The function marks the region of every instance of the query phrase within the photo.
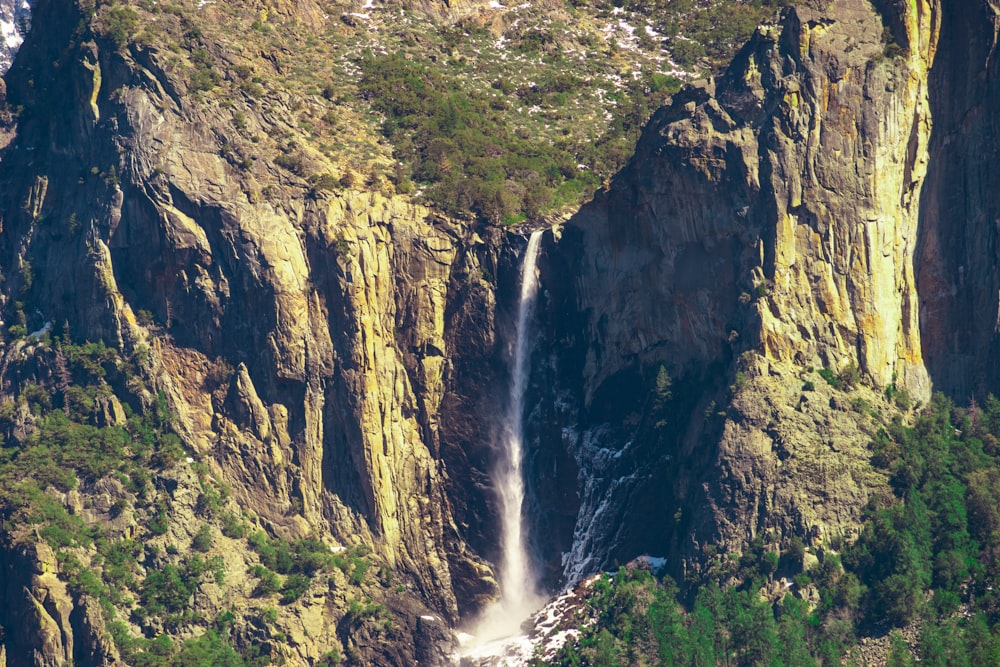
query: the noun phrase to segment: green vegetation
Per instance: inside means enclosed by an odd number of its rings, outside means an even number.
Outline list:
[[[313,576],[320,572],[336,567],[348,574],[350,584],[357,586],[362,583],[371,564],[365,557],[370,550],[363,545],[356,546],[339,553],[332,553],[328,547],[318,540],[307,538],[292,543],[278,538],[269,538],[262,530],[249,535],[248,543],[258,554],[262,564],[251,568],[251,574],[258,579],[255,595],[266,596],[280,591],[282,603],[286,604],[298,600],[307,590]],[[277,573],[286,575],[283,584]]]
[[[879,634],[919,621],[919,664],[944,665],[1000,664],[1000,402],[995,397],[961,410],[939,394],[909,427],[897,418],[880,431],[872,444],[873,464],[890,474],[893,494],[872,499],[860,537],[838,553],[827,545],[808,549],[800,540],[789,540],[780,554],[759,540],[737,559],[717,561],[710,569],[709,579],[681,594],[669,576],[658,580],[646,569],[631,567],[601,578],[588,597],[596,622],[584,630],[580,639],[565,647],[549,665],[817,665],[853,664],[852,652],[861,635]],[[757,592],[777,576],[793,579],[792,590],[771,604]],[[913,657],[899,635],[895,633],[888,664],[913,664]],[[791,593],[812,589],[819,600],[812,606]],[[814,551],[816,564],[802,572],[805,552]],[[721,587],[710,580],[744,582],[738,586]]]
[[[166,548],[169,560],[163,561],[156,546],[114,536],[117,531],[107,521],[88,522],[58,495],[75,489],[92,504],[94,487],[119,488],[122,494],[104,508],[109,521],[131,511],[150,536],[168,532],[169,498],[156,490],[155,469],[173,466],[185,456],[179,439],[173,431],[165,397],[157,394],[149,405],[117,401],[138,375],[135,364],[101,342],[72,343],[64,340],[65,333],[41,344],[32,363],[58,377],[55,389],[26,381],[16,400],[0,404],[0,509],[6,534],[47,543],[55,552],[61,574],[72,592],[98,601],[117,646],[129,664],[153,666],[182,665],[264,665],[270,661],[258,656],[238,656],[229,643],[225,627],[208,627],[202,635],[180,642],[163,633],[150,639],[134,637],[120,613],[142,626],[170,631],[208,625],[194,610],[196,591],[205,584],[225,585],[225,568],[220,556],[176,558],[177,549]],[[215,532],[205,523],[192,540],[193,551],[204,552],[212,549]],[[215,511],[224,501],[224,495],[201,479],[205,505]],[[224,524],[231,534],[246,529],[234,516]]]
[[[838,389],[840,385],[839,380],[835,372],[830,367],[824,367],[817,371],[820,376],[824,380],[831,386]]]
[[[342,659],[339,650],[334,649],[323,655],[316,664],[316,667],[333,667],[341,663]]]
[[[856,364],[849,363],[837,372],[828,367],[821,368],[817,372],[823,380],[836,389],[840,389],[845,391],[849,391],[854,388],[860,383],[861,379],[860,371]]]
[[[163,454],[179,439],[170,431],[169,416],[162,396],[141,415],[132,413],[127,404],[123,409],[128,419],[122,424],[96,427],[97,413],[111,403],[114,394],[108,381],[121,382],[130,372],[128,364],[119,359],[116,353],[100,343],[64,344],[57,341],[51,353],[55,364],[65,366],[66,386],[53,394],[37,385],[25,384],[16,402],[0,405],[0,430],[6,435],[0,453],[0,504],[14,522],[47,523],[43,531],[58,532],[60,545],[89,544],[92,540],[81,530],[82,519],[63,520],[42,496],[48,487],[64,492],[112,475],[120,479],[128,492],[143,500],[150,496],[148,467],[152,464],[164,466]],[[20,442],[13,437],[13,426],[20,410],[26,408],[34,415],[34,428]]]
[[[224,107],[233,127],[220,129],[219,153],[243,172],[274,163],[307,183],[313,196],[358,186],[390,192],[413,193],[446,211],[506,223],[572,210],[624,164],[645,121],[702,63],[677,71],[653,26],[677,24],[678,12],[670,5],[622,7],[605,1],[562,6],[506,6],[491,27],[474,18],[442,24],[411,8],[373,7],[361,15],[345,5],[329,5],[330,18],[320,30],[310,30],[284,12],[252,11],[242,3],[216,3],[210,22],[194,0],[169,2],[102,5],[94,28],[121,46],[155,47],[156,59],[164,70],[183,75],[196,103]],[[724,43],[730,46],[747,36],[765,12],[755,0],[726,11]],[[233,35],[251,33],[269,58],[235,62],[219,49]],[[705,26],[721,14],[719,10],[697,25],[679,22],[698,39],[711,37]],[[702,15],[706,9],[686,2],[681,12]],[[281,118],[279,126],[260,127],[260,119]],[[726,46],[721,42],[708,50],[721,55]],[[732,29],[733,16],[748,16]],[[679,51],[691,40],[676,39]]]
[[[301,598],[307,590],[311,582],[311,578],[307,575],[299,573],[293,573],[288,575],[281,589],[281,603],[286,604],[296,601]]]
[[[272,664],[270,659],[251,649],[248,655],[241,655],[236,652],[226,636],[226,627],[219,627],[207,630],[200,636],[184,640],[179,646],[169,635],[161,634],[151,639],[130,637],[122,624],[118,623],[109,628],[123,656],[130,664],[139,667],[261,667]]]
[[[139,17],[135,10],[127,6],[110,4],[104,15],[104,26],[108,36],[118,48],[124,47],[130,37],[137,29],[139,22]]]
[[[220,155],[241,171],[254,172],[261,165],[277,164],[307,184],[313,197],[355,186],[417,195],[443,211],[507,224],[573,210],[624,165],[648,116],[687,80],[721,67],[761,22],[772,18],[781,0],[659,0],[655,2],[576,0],[560,5],[529,3],[498,8],[492,21],[478,15],[442,23],[409,6],[375,6],[356,13],[346,4],[325,4],[330,19],[321,26],[308,25],[284,12],[253,9],[243,3],[215,3],[208,15],[195,0],[126,3],[111,0],[98,6],[92,28],[123,50],[130,42],[142,49],[152,48],[160,68],[184,78],[195,103],[225,108],[233,126],[218,129]],[[234,35],[250,35],[267,58],[233,59],[223,52]],[[281,117],[281,123],[261,128],[260,120]]]
[[[628,149],[654,106],[653,100],[675,90],[679,82],[656,76],[632,84],[622,98],[631,105],[604,137],[595,142],[543,141],[517,124],[511,110],[516,106],[566,106],[568,97],[584,93],[585,82],[569,72],[551,73],[532,85],[512,90],[500,79],[492,89],[470,91],[458,77],[450,76],[428,61],[410,60],[397,53],[385,56],[370,56],[361,61],[361,93],[373,108],[384,114],[383,132],[396,148],[396,157],[409,167],[412,179],[428,186],[426,196],[444,211],[457,215],[472,211],[497,224],[538,217],[555,207],[577,203],[600,184],[600,175],[619,168]],[[629,145],[619,145],[618,140],[628,137]],[[580,162],[591,168],[579,170]]]
[[[852,389],[858,385],[860,381],[860,372],[856,364],[852,363],[848,364],[839,371],[837,375],[838,386],[847,390]]]
[[[210,576],[218,583],[224,582],[224,567],[220,558],[216,557],[205,560],[196,554],[176,565],[168,564],[158,571],[149,572],[141,587],[141,596],[142,606],[135,611],[143,615],[165,615],[167,627],[175,627],[183,621],[191,620],[185,615],[189,610],[191,599],[201,582]]]
[[[897,388],[896,381],[896,374],[893,374],[892,381],[885,389],[885,397],[895,403],[901,410],[909,410],[912,406],[913,402],[911,397],[904,387],[904,389]]]
[[[208,524],[203,524],[198,531],[192,541],[191,547],[195,550],[202,553],[207,552],[212,548],[214,540],[211,528]]]
[[[774,17],[778,7],[794,3],[790,0],[754,0],[723,3],[702,2],[694,0],[626,0],[615,5],[649,18],[656,31],[663,35],[672,60],[683,67],[691,69],[703,64],[716,68],[725,64],[753,33],[757,26]],[[575,5],[586,5],[588,0],[573,0]]]

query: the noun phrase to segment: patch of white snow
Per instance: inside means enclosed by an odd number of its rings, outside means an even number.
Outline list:
[[[52,322],[48,321],[38,330],[33,332],[29,334],[29,337],[34,338],[39,338],[43,335],[51,331],[52,327]]]

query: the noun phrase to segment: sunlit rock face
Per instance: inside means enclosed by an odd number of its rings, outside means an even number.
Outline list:
[[[549,588],[648,553],[664,557],[667,570],[680,578],[712,555],[739,553],[751,540],[850,534],[873,493],[886,484],[869,466],[870,425],[851,404],[807,368],[857,371],[860,396],[878,406],[889,383],[925,399],[932,385],[961,392],[997,376],[997,219],[994,148],[997,14],[984,0],[903,1],[831,0],[822,9],[788,8],[779,25],[761,28],[718,81],[685,90],[652,117],[629,165],[568,223],[544,235],[538,260],[540,284],[525,390],[528,540]],[[143,371],[169,404],[185,445],[274,534],[370,544],[407,595],[405,640],[362,646],[367,664],[411,664],[417,653],[387,654],[422,636],[441,634],[495,598],[499,515],[490,473],[510,369],[504,366],[515,310],[519,239],[502,229],[447,218],[406,196],[354,187],[319,193],[261,159],[254,167],[235,163],[227,150],[247,132],[293,134],[290,100],[275,99],[273,114],[242,98],[196,103],[165,53],[71,38],[81,16],[70,0],[35,3],[36,25],[6,79],[12,119],[1,164],[0,310],[8,324],[24,299],[29,332],[68,321],[80,339],[101,340],[145,359]],[[293,661],[317,660],[328,647],[318,631],[335,626],[344,609],[316,599],[308,639],[298,636]],[[28,4],[0,2],[5,69],[28,26]],[[12,594],[20,597],[47,556],[27,551]],[[483,2],[426,2],[428,15],[465,15]],[[316,173],[341,173],[344,166],[317,153]],[[61,611],[30,623],[66,626]],[[54,643],[41,634],[25,634],[33,644]]]
[[[32,331],[49,321],[68,322],[79,340],[102,340],[129,355],[143,349],[145,369],[166,401],[189,453],[211,466],[213,477],[231,487],[234,500],[288,540],[315,534],[336,544],[367,544],[401,583],[412,582],[412,599],[428,602],[416,608],[452,623],[496,594],[491,568],[464,537],[489,525],[474,520],[487,493],[466,484],[476,450],[456,446],[455,425],[477,432],[468,406],[480,393],[456,391],[468,357],[493,356],[492,289],[481,266],[502,237],[486,239],[464,221],[448,220],[404,196],[353,189],[321,194],[263,163],[256,174],[231,164],[219,149],[220,137],[241,137],[230,113],[187,96],[186,79],[164,63],[156,50],[122,49],[86,29],[85,10],[70,0],[49,0],[35,5],[35,25],[6,78],[7,102],[21,111],[11,117],[0,172],[4,216],[0,260],[7,281],[0,302],[4,320],[23,297]],[[288,110],[271,116],[245,100],[237,101],[244,124],[263,135],[287,129]],[[312,633],[291,662],[308,662],[330,649],[331,642]],[[316,608],[324,628],[337,628],[336,604]],[[413,664],[413,659],[366,656],[365,664]],[[32,265],[34,280],[18,282],[9,267]],[[340,173],[344,167],[317,155],[317,169]]]

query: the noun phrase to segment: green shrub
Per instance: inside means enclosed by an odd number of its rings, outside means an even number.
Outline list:
[[[138,323],[144,326],[149,327],[155,325],[155,319],[151,311],[144,309],[138,309],[135,313]]]
[[[158,509],[154,514],[149,523],[148,528],[151,534],[155,536],[165,535],[169,528],[169,524],[166,512],[162,509]]]
[[[281,589],[281,582],[279,576],[264,566],[260,565],[252,566],[250,572],[259,579],[253,595],[262,596],[267,596],[277,592]]]
[[[332,192],[338,189],[339,182],[337,178],[328,172],[326,172],[319,174],[314,174],[309,180],[315,192]]]
[[[316,667],[334,667],[340,664],[342,659],[339,649],[334,648],[320,657],[319,661],[316,663]]]
[[[223,514],[222,519],[222,532],[224,536],[235,539],[239,539],[244,537],[248,529],[247,524],[240,519],[237,515],[228,512]]]
[[[172,433],[164,433],[159,439],[154,463],[161,468],[169,468],[175,465],[185,458],[185,451],[178,436]]]
[[[280,539],[269,539],[263,531],[257,531],[251,535],[248,541],[250,545],[258,554],[263,564],[270,569],[283,574],[291,573],[295,566],[295,560],[290,544]]]
[[[745,388],[749,383],[749,379],[747,375],[742,371],[738,371],[735,376],[734,380],[734,384],[730,386],[730,389],[733,393],[739,391]]]
[[[138,27],[139,17],[135,10],[130,7],[121,5],[114,5],[107,12],[104,19],[104,23],[106,34],[114,43],[118,48],[122,48],[127,42],[129,37]]]
[[[228,487],[221,485],[217,486],[208,479],[207,469],[202,468],[199,472],[199,480],[201,488],[201,492],[198,497],[196,505],[196,511],[200,514],[206,516],[214,516],[220,513],[228,500],[230,495],[230,491]]]
[[[146,612],[152,614],[160,614],[166,612],[180,612],[187,608],[197,587],[198,579],[188,568],[175,565],[165,565],[162,570],[149,572],[141,587],[141,599]]]
[[[207,50],[201,46],[191,51],[190,55],[190,59],[194,67],[189,79],[189,87],[193,92],[207,91],[217,86],[221,79],[219,74],[216,70],[216,66]]]
[[[203,524],[194,537],[191,545],[194,550],[204,553],[208,551],[212,548],[214,540],[210,526],[206,524]]]
[[[856,396],[851,399],[851,406],[854,411],[860,414],[871,414],[873,409],[871,403],[866,399],[860,396]]]
[[[818,370],[818,374],[832,387],[837,388],[840,386],[840,382],[835,372],[830,367],[825,367]]]
[[[362,582],[371,564],[368,560],[360,557],[355,557],[351,559],[352,568],[349,580],[354,585],[360,585]]]
[[[846,389],[853,389],[860,381],[860,372],[856,364],[852,362],[841,369],[837,375],[838,385]]]
[[[298,600],[305,594],[311,582],[310,576],[298,573],[294,573],[287,576],[284,584],[281,589],[281,602],[287,604]]]
[[[412,166],[412,179],[429,185],[425,195],[446,212],[464,213],[470,210],[493,223],[513,222],[541,215],[552,206],[565,202],[565,198],[556,196],[562,185],[576,179],[585,182],[576,192],[592,191],[599,182],[593,172],[579,173],[574,166],[579,160],[569,147],[533,141],[531,135],[521,136],[505,111],[492,108],[492,96],[473,94],[460,80],[447,78],[440,69],[396,54],[382,57],[367,57],[362,62],[361,93],[375,109],[384,114],[383,133],[392,140],[402,161]],[[562,94],[562,80],[556,74],[549,87],[523,92],[534,95]],[[397,175],[395,182],[404,183],[409,179]]]
[[[766,575],[769,575],[773,573],[778,569],[779,559],[779,554],[773,551],[769,551],[763,554],[761,561],[761,572]]]
[[[172,659],[171,665],[226,667],[243,667],[245,663],[237,652],[213,630],[208,630],[199,637],[185,640],[180,651]]]

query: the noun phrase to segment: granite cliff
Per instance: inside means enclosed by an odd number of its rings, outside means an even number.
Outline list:
[[[564,512],[546,548],[550,560],[565,551],[564,575],[577,576],[644,551],[668,554],[678,575],[701,559],[705,548],[740,551],[755,537],[778,543],[793,536],[850,535],[869,499],[883,485],[868,467],[866,449],[872,429],[844,399],[801,390],[818,368],[871,388],[862,400],[877,403],[882,388],[905,389],[915,400],[926,400],[931,388],[920,327],[935,329],[918,305],[922,297],[917,249],[921,242],[922,190],[933,157],[930,71],[936,64],[942,13],[937,3],[872,4],[844,0],[790,8],[779,25],[761,27],[719,80],[683,91],[650,119],[629,165],[552,239],[543,280],[551,292],[548,384],[561,388],[540,422],[561,424],[536,456],[565,470],[557,479],[579,478],[579,505],[572,498],[573,483],[562,488]],[[656,381],[661,366],[673,383],[658,399]]]
[[[259,87],[291,70],[280,52],[210,42],[183,13],[138,2],[132,15],[115,4],[38,0],[31,32],[7,76],[0,167],[0,305],[6,331],[0,352],[5,451],[34,448],[53,411],[134,438],[121,452],[139,458],[135,415],[150,415],[158,442],[148,488],[124,473],[84,474],[75,482],[24,487],[2,507],[1,665],[124,663],[163,632],[182,642],[212,628],[239,650],[304,665],[344,658],[357,664],[444,664],[452,647],[450,631],[496,595],[496,509],[489,478],[523,238],[507,228],[434,210],[365,166],[383,159],[328,147],[309,133],[332,101]],[[829,0],[797,3],[757,31],[720,78],[683,89],[651,117],[628,164],[584,208],[546,234],[527,424],[530,535],[546,583],[553,587],[645,553],[666,556],[672,573],[695,583],[756,541],[775,546],[854,539],[864,506],[887,491],[887,477],[870,466],[874,408],[902,416],[937,388],[964,396],[995,389],[997,286],[991,162],[998,17],[987,2]],[[192,549],[224,562],[225,578],[200,580],[189,596],[192,615],[150,616],[135,610],[163,602],[149,577],[190,565]],[[275,14],[306,34],[330,28],[327,4],[305,1],[246,6],[259,34]],[[105,581],[113,570],[107,544],[146,543],[132,558],[131,598],[117,598],[81,573]],[[286,577],[308,573],[305,591],[280,603],[263,582],[277,544],[293,545]],[[58,514],[81,518],[99,533],[51,548],[39,536]],[[416,9],[437,22],[485,16],[487,3],[423,3]],[[140,17],[177,38],[174,50],[137,31]],[[43,517],[17,504],[28,497],[58,506]],[[340,132],[367,132],[345,107]]]
[[[476,495],[450,480],[441,461],[466,456],[442,432],[476,429],[464,396],[454,394],[454,375],[463,371],[462,358],[493,349],[493,293],[483,277],[499,251],[470,228],[402,198],[354,188],[331,194],[269,164],[233,165],[242,135],[294,133],[280,102],[266,115],[246,100],[220,107],[196,101],[185,78],[171,73],[155,49],[116,44],[88,28],[88,9],[67,1],[38,2],[33,17],[46,36],[27,40],[7,78],[7,109],[18,108],[9,125],[3,171],[4,320],[46,333],[5,343],[5,397],[17,399],[28,385],[49,386],[48,335],[54,321],[65,339],[103,341],[136,362],[142,382],[106,388],[140,411],[163,399],[189,462],[201,462],[213,483],[226,488],[234,511],[285,540],[318,537],[332,549],[364,544],[392,580],[411,609],[409,624],[424,616],[443,628],[495,592],[489,568],[458,527],[482,502],[453,511],[454,501]],[[10,665],[31,664],[29,646],[49,664],[66,664],[85,640],[61,607],[86,605],[62,590],[56,617],[44,613],[34,632],[18,633],[5,611]],[[277,651],[296,662],[314,660],[348,642],[334,638],[348,604],[317,598]],[[180,547],[194,537],[198,478],[183,471],[172,477],[165,505],[172,527],[162,543]],[[39,587],[30,583],[32,566],[55,576],[53,557],[23,568],[11,564],[5,590],[9,613],[18,615]],[[364,654],[368,662],[409,663],[415,643],[400,634],[399,649]],[[134,522],[130,527],[107,526],[109,538],[149,539],[150,535]],[[235,590],[248,565],[238,558],[228,569]],[[209,618],[224,611],[225,593],[208,603]],[[313,154],[316,169],[344,170]],[[95,20],[112,21],[114,8],[103,8]],[[124,424],[124,416],[110,416],[110,426]],[[96,629],[91,641],[110,644]],[[117,653],[106,647],[104,661]]]

